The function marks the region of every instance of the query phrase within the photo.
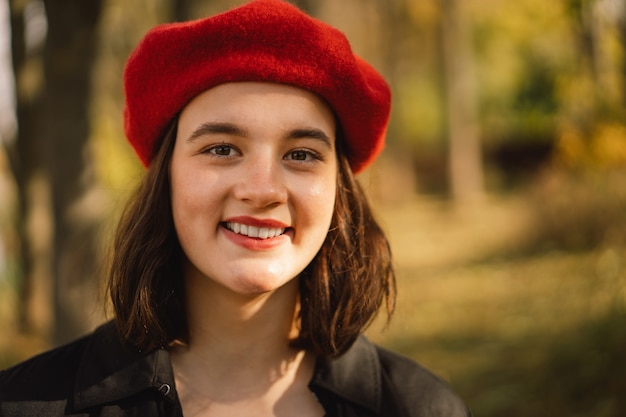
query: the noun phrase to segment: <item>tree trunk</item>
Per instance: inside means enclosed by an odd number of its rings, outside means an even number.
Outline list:
[[[192,0],[172,0],[172,9],[171,13],[172,17],[172,21],[179,22],[187,21],[193,18],[192,13]]]
[[[16,230],[19,241],[19,269],[20,273],[18,289],[17,318],[18,330],[23,333],[42,333],[50,326],[51,305],[47,297],[49,293],[50,269],[49,215],[50,209],[47,190],[48,186],[43,166],[41,138],[38,131],[43,93],[43,75],[41,45],[26,45],[26,21],[25,17],[26,5],[24,1],[10,0],[11,47],[16,97],[16,114],[18,126],[17,136],[6,142],[9,164],[17,186],[17,213]]]
[[[590,51],[590,59],[592,63],[592,71],[595,88],[595,95],[598,108],[597,112],[600,117],[605,117],[614,113],[624,101],[624,97],[620,88],[623,82],[619,56],[607,47],[608,41],[612,38],[613,34],[617,34],[617,40],[621,41],[620,25],[626,25],[625,19],[626,5],[623,4],[624,0],[607,0],[599,1],[587,1],[584,7],[587,7],[589,40],[593,45]],[[619,112],[618,117],[623,116]],[[622,68],[624,67],[622,58]]]
[[[578,0],[572,0],[570,3],[570,14],[572,12],[574,33],[576,41],[575,49],[578,53],[580,61],[577,65],[579,75],[593,82],[594,89],[585,96],[585,111],[577,114],[576,123],[583,131],[585,137],[591,138],[594,129],[599,119],[602,115],[602,103],[605,92],[599,90],[599,76],[596,58],[597,54],[597,43],[595,39],[593,6],[596,1]]]
[[[626,55],[626,6],[622,6],[618,20],[620,38],[621,48],[623,56]],[[626,59],[622,58],[621,63],[621,71],[622,93],[622,111],[626,112]]]
[[[63,343],[88,330],[99,315],[99,311],[94,309],[98,286],[96,276],[97,260],[95,239],[99,222],[98,202],[93,200],[95,180],[92,161],[88,151],[91,74],[97,42],[97,24],[101,11],[102,2],[98,0],[81,1],[71,0],[45,0],[48,23],[48,32],[44,57],[45,78],[46,88],[44,97],[41,138],[45,144],[46,154],[46,164],[51,183],[54,226],[53,265],[54,280],[53,297],[55,324],[53,334],[53,344]]]
[[[465,14],[461,9],[462,2],[458,0],[440,0],[441,24],[441,43],[444,72],[444,98],[449,150],[449,173],[451,193],[455,201],[461,203],[476,201],[484,195],[484,184],[480,140],[480,132],[478,116],[478,103],[475,78],[473,68],[473,56]]]

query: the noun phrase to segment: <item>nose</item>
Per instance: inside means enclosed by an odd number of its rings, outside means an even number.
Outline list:
[[[252,159],[242,167],[241,174],[234,188],[234,195],[236,199],[246,202],[256,208],[264,208],[285,203],[287,199],[287,192],[282,171],[278,163],[269,158],[264,158],[261,157]]]

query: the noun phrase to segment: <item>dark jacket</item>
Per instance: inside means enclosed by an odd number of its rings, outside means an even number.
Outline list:
[[[183,417],[177,396],[168,350],[158,350],[144,354],[127,350],[117,336],[112,324],[108,323],[89,335],[70,344],[42,354],[0,373],[0,417],[72,416],[95,417],[142,416]],[[446,384],[412,361],[371,344],[366,338],[360,337],[346,354],[335,360],[318,362],[310,387],[324,407],[328,417],[384,416],[389,417],[458,417],[470,415],[465,406]]]

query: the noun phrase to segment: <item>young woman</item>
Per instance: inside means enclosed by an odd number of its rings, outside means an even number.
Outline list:
[[[116,236],[108,284],[116,318],[80,340],[37,357],[0,374],[0,416],[7,416],[384,416],[467,416],[467,408],[443,382],[410,360],[373,345],[360,334],[383,304],[390,315],[394,306],[395,284],[387,240],[375,221],[354,176],[372,162],[382,149],[390,107],[389,86],[373,68],[353,54],[343,34],[280,0],[258,0],[212,18],[157,27],[147,34],[129,59],[125,72],[126,104],[125,117],[126,135],[147,169],[145,178],[123,215]]]

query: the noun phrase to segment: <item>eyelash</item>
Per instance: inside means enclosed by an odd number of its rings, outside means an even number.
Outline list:
[[[212,145],[203,149],[198,153],[203,154],[207,154],[214,157],[219,158],[230,158],[234,157],[233,153],[240,153],[237,148],[232,145],[224,143]],[[224,155],[217,152],[221,150],[222,151],[229,151],[229,155]]]
[[[218,150],[225,151],[223,150],[234,151],[238,151],[232,145],[224,144],[218,144],[220,145],[216,145],[212,146],[205,151],[216,156],[221,156],[226,157],[231,156],[233,155],[226,155],[218,153],[217,152]]]
[[[318,153],[312,150],[308,149],[295,149],[288,152],[285,156],[285,158],[292,157],[287,159],[302,162],[308,162],[323,161],[323,157]],[[312,158],[312,160],[304,159],[305,160],[293,158],[295,154],[304,154],[304,156]]]
[[[309,149],[295,149],[285,153],[284,159],[300,162],[311,163],[317,161],[322,161],[325,159],[319,153]],[[235,146],[224,143],[213,145],[202,150],[200,153],[209,154],[214,157],[223,158],[231,158],[235,156],[230,152],[241,153]],[[297,154],[303,154],[306,159],[298,159],[294,157]],[[220,151],[229,151],[228,155],[217,153]]]

